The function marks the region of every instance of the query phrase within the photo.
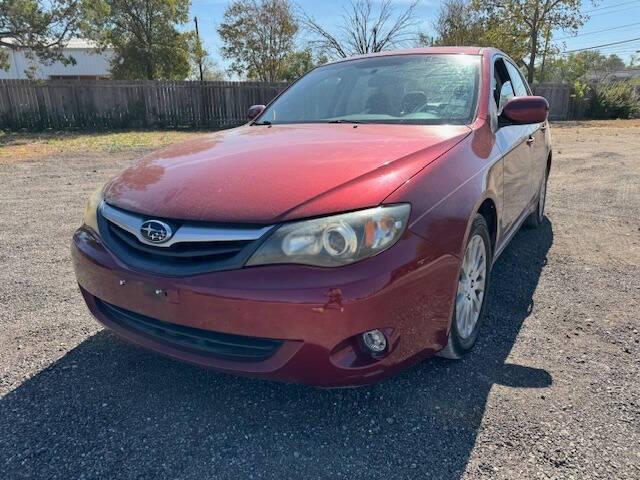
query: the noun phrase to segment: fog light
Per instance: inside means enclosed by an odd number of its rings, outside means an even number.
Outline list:
[[[362,340],[366,348],[373,354],[378,354],[382,353],[386,350],[387,346],[387,340],[385,336],[381,331],[376,329],[366,332],[362,334]]]

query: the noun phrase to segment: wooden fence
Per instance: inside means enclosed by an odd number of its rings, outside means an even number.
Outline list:
[[[0,80],[0,129],[24,129],[35,130],[48,129],[143,128],[222,128],[240,125],[245,122],[248,107],[255,104],[266,104],[287,85],[280,83],[237,82],[187,82],[84,80],[54,80],[40,81],[18,80]],[[559,84],[542,84],[533,86],[534,93],[546,97],[550,104],[550,116],[552,120],[564,120],[570,117],[571,86]]]
[[[84,80],[54,80],[40,81],[18,80],[0,80],[0,128],[37,130],[44,129],[144,128],[161,127],[221,128],[239,125],[245,122],[248,107],[255,104],[265,104],[278,94],[286,85],[278,83],[236,82],[187,82]]]
[[[550,108],[549,113],[550,120],[566,120],[570,118],[570,104],[572,91],[572,87],[569,85],[557,83],[546,83],[542,84],[532,85],[533,94],[545,97],[549,103]]]

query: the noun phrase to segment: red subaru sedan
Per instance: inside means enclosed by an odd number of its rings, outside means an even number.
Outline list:
[[[328,387],[349,386],[374,382],[436,353],[457,359],[473,348],[483,318],[492,266],[522,224],[541,225],[551,156],[547,101],[534,95],[513,62],[499,50],[475,48],[432,48],[381,53],[338,61],[310,71],[268,105],[251,107],[247,125],[173,146],[143,158],[97,191],[88,202],[82,227],[73,236],[72,254],[80,289],[92,314],[116,334],[134,343],[169,356],[225,372]]]

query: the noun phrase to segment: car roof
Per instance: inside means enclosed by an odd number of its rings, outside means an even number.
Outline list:
[[[499,50],[491,48],[471,46],[458,47],[454,46],[440,46],[436,47],[429,47],[395,50],[354,56],[327,63],[330,64],[339,63],[356,59],[375,57],[400,55],[433,54],[455,54],[478,55],[489,55],[500,52]]]

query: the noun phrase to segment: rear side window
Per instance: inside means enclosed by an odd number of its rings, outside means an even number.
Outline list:
[[[518,69],[514,65],[509,62],[504,62],[509,73],[514,92],[516,97],[524,96],[528,96],[528,91],[526,86]]]

